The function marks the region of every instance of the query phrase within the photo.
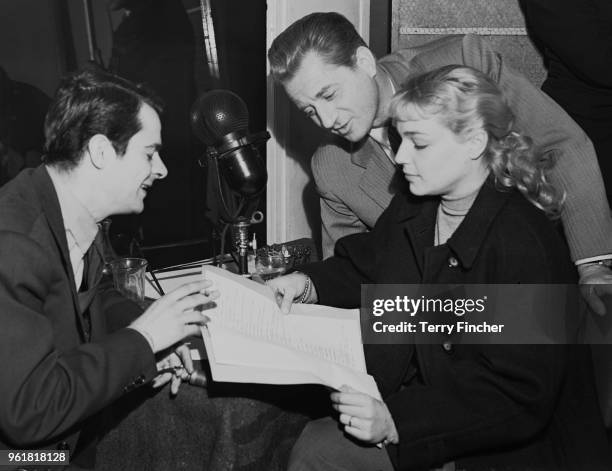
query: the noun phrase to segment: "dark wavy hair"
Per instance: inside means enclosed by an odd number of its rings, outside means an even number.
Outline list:
[[[307,15],[292,24],[274,39],[268,52],[268,57],[273,78],[280,83],[291,79],[299,68],[305,55],[312,51],[322,56],[327,63],[337,65],[343,65],[351,68],[355,66],[356,50],[361,46],[367,46],[350,21],[341,14],[333,12],[323,13],[318,12]]]
[[[472,131],[483,128],[488,134],[487,146],[481,156],[494,178],[499,190],[516,188],[533,204],[551,217],[558,217],[562,209],[564,194],[558,191],[547,179],[547,173],[554,164],[552,157],[535,153],[531,139],[514,130],[514,115],[496,84],[487,76],[478,70],[463,66],[451,65],[409,78],[391,102],[390,113],[394,122],[403,121],[414,107],[419,114],[426,118],[437,117],[456,135],[468,137]]]
[[[138,114],[144,102],[161,114],[163,108],[161,102],[152,92],[121,77],[98,70],[92,69],[78,72],[63,79],[48,110],[45,120],[45,163],[56,165],[66,170],[73,168],[78,164],[89,141],[96,134],[105,135],[111,142],[118,155],[123,155],[132,136],[141,130],[142,126]]]

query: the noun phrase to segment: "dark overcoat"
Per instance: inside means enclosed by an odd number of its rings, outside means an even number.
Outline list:
[[[454,460],[458,470],[519,470],[534,469],[561,470],[610,469],[606,440],[594,390],[588,347],[572,345],[458,345],[446,344],[365,345],[368,372],[374,376],[398,430],[399,445],[386,447],[396,469],[429,469]],[[438,199],[415,198],[405,194],[397,195],[371,232],[347,236],[337,243],[334,257],[302,269],[312,278],[320,304],[348,307],[359,307],[361,283],[575,283],[575,271],[563,241],[550,221],[516,191],[500,192],[489,180],[482,188],[467,216],[446,244],[433,246]]]

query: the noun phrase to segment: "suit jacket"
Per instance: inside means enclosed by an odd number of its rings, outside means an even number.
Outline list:
[[[537,89],[523,76],[510,68],[488,44],[474,35],[446,37],[418,47],[400,50],[379,60],[377,73],[388,74],[397,89],[410,74],[421,73],[449,64],[464,64],[485,72],[497,82],[516,116],[516,128],[533,138],[540,151],[550,153],[558,159],[552,173],[552,182],[568,193],[562,218],[573,260],[612,252],[612,222],[600,171],[592,145],[584,133],[556,103]],[[348,234],[369,230],[392,199],[397,187],[391,184],[394,174],[394,168],[386,155],[370,137],[355,145],[331,143],[321,146],[315,153],[311,165],[317,188],[321,196],[322,239],[324,257],[332,255],[334,242]]]
[[[386,447],[396,469],[429,469],[454,460],[458,469],[555,470],[611,469],[606,440],[594,390],[588,347],[573,345],[475,345],[453,344],[451,339],[443,344],[365,345],[368,372],[374,376],[398,430],[399,445]],[[370,232],[348,236],[338,242],[335,256],[319,263],[299,268],[312,277],[320,303],[345,307],[359,307],[362,283],[567,283],[575,281],[575,275],[564,244],[546,217],[516,192],[498,192],[489,182],[483,186],[468,215],[446,244],[433,246],[437,199],[411,200],[409,196],[398,194]]]
[[[103,309],[108,299],[117,307],[117,303],[101,293],[96,295],[89,309],[91,321],[91,341],[87,341],[86,324],[80,312],[59,203],[52,183],[44,166],[24,171],[0,190],[0,323],[2,330],[0,349],[3,371],[0,381],[0,448],[71,448],[71,459],[80,433],[88,424],[88,418],[127,392],[149,381],[156,373],[155,358],[146,339],[133,329],[123,329],[111,334],[107,334]]]

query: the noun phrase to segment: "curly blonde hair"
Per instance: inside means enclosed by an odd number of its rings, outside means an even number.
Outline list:
[[[554,162],[551,156],[535,153],[531,138],[525,136],[513,129],[515,121],[514,115],[496,84],[483,73],[470,67],[451,65],[409,78],[391,102],[390,111],[394,123],[406,120],[412,106],[424,117],[438,117],[455,135],[468,137],[473,130],[484,129],[489,137],[486,147],[481,156],[495,180],[497,188],[501,190],[517,189],[533,204],[552,218],[560,216],[565,195],[560,192],[548,181],[547,174]]]

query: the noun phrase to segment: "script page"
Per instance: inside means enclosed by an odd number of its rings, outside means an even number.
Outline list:
[[[213,321],[212,325],[220,325],[251,338],[305,353],[322,360],[330,361],[362,373],[366,371],[362,345],[358,310],[352,310],[343,318],[327,316],[322,312],[342,311],[346,310],[320,306],[308,306],[310,311],[322,311],[320,316],[306,316],[301,313],[305,305],[293,304],[291,315],[285,315],[279,310],[270,288],[213,267],[206,267],[206,277],[210,279],[222,294],[217,303],[218,307],[206,312]],[[238,346],[231,346],[237,357],[243,354]]]
[[[303,384],[312,383],[325,385],[337,390],[343,385],[348,385],[377,399],[382,399],[372,376],[346,368],[338,364],[318,359],[303,353],[272,344],[265,344],[220,326],[209,326],[210,329],[202,328],[213,378],[217,381],[272,384]],[[241,351],[250,353],[236,355],[234,345],[240,345]]]
[[[346,383],[373,396],[380,397],[373,378],[367,374],[362,344],[358,309],[348,310],[322,306],[294,304],[290,315],[283,314],[277,306],[273,293],[268,287],[220,269],[206,266],[204,270],[206,278],[210,279],[221,293],[216,308],[206,311],[211,320],[208,326],[211,347],[217,364],[243,366],[250,369],[267,368],[269,372],[268,380],[258,381],[282,384],[296,383],[295,375],[301,370],[308,379],[303,382],[313,382],[311,377],[317,377],[317,382],[336,388]],[[232,379],[240,382],[245,377]]]
[[[349,310],[309,304],[294,304],[289,315],[283,314],[278,307],[271,290],[266,286],[214,266],[204,265],[202,269],[190,268],[158,274],[157,278],[165,292],[203,276],[212,281],[214,286],[221,294],[214,308],[206,310],[206,315],[212,320],[202,331],[214,379],[218,381],[249,382],[281,384],[320,383],[337,389],[345,383],[378,399],[380,394],[372,377],[367,375],[362,343],[358,309]],[[146,296],[156,297],[154,291],[149,291]]]

